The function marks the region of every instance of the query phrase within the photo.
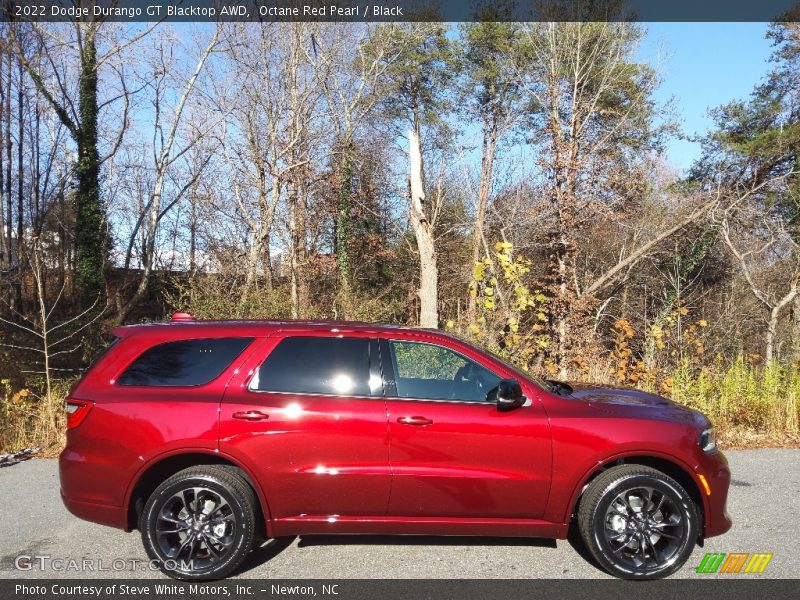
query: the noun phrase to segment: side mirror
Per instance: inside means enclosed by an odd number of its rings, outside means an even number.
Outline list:
[[[497,390],[497,406],[498,410],[509,410],[523,405],[526,400],[518,381],[514,379],[504,379],[499,382]]]

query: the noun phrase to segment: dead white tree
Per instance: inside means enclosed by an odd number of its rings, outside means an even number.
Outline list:
[[[425,197],[423,181],[422,155],[419,135],[414,129],[410,129],[408,134],[409,146],[409,185],[408,208],[409,220],[414,231],[417,243],[420,263],[420,283],[418,292],[420,300],[420,314],[419,323],[421,327],[438,328],[438,271],[433,224],[428,218],[424,207]]]
[[[798,282],[800,278],[800,263],[795,242],[785,231],[767,231],[767,239],[758,246],[751,240],[749,250],[742,250],[732,238],[730,219],[724,218],[721,224],[721,232],[726,245],[737,262],[740,270],[754,297],[764,306],[768,313],[765,335],[765,359],[768,363],[774,359],[775,349],[775,340],[778,328],[778,323],[785,309],[794,301],[798,294]],[[764,268],[774,261],[774,256],[769,259],[765,258],[766,253],[774,252],[779,245],[787,245],[791,247],[788,252],[788,263],[783,271],[782,281],[779,290],[772,277],[764,277],[764,273],[774,269]]]

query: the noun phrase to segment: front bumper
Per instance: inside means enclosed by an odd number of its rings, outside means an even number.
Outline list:
[[[695,472],[697,479],[701,474],[706,480],[711,493],[707,494],[701,485],[699,486],[704,498],[705,509],[704,522],[704,538],[712,537],[724,534],[732,527],[732,521],[727,511],[727,500],[731,479],[731,475],[726,458],[722,452],[717,452],[702,456],[699,463],[695,468]]]

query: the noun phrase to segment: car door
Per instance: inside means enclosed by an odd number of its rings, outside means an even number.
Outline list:
[[[265,340],[243,365],[228,388],[221,404],[220,425],[220,450],[252,466],[265,494],[273,519],[329,521],[343,515],[386,515],[391,480],[388,465],[387,420],[379,372],[377,340],[361,335],[343,336],[335,330],[323,333],[282,332]]]
[[[389,516],[477,518],[540,518],[545,509],[551,479],[551,441],[548,421],[531,382],[519,381],[528,399],[526,405],[510,410],[499,411],[493,393],[502,378],[518,378],[512,370],[469,346],[449,339],[422,337],[381,340],[383,371],[386,385],[390,448],[389,461],[394,475],[389,508]]]

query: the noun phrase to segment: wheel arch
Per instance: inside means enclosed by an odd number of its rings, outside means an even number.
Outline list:
[[[270,511],[265,495],[250,470],[231,457],[215,451],[206,451],[202,449],[192,448],[155,457],[141,469],[135,478],[126,498],[126,530],[130,531],[137,528],[139,516],[148,498],[158,485],[172,475],[186,468],[201,465],[222,465],[231,467],[240,475],[253,490],[258,500],[258,518],[264,529],[263,534],[270,538],[272,534]]]
[[[611,457],[599,463],[584,476],[574,490],[568,507],[569,511],[566,516],[567,523],[573,518],[578,509],[580,500],[591,482],[608,469],[624,464],[648,466],[662,472],[677,481],[688,493],[697,507],[700,521],[699,526],[701,541],[705,530],[705,515],[708,508],[707,498],[701,493],[700,487],[695,475],[689,467],[673,457],[650,453],[631,453],[623,455]]]

